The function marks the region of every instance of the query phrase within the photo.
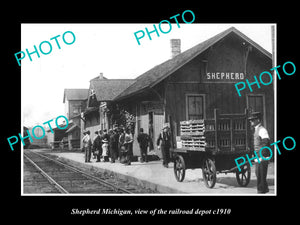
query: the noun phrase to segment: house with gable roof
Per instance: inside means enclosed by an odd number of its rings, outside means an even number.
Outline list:
[[[63,104],[64,102],[65,110],[65,114],[68,119],[69,123],[68,127],[67,128],[64,133],[64,137],[66,144],[70,150],[73,149],[78,149],[82,147],[81,138],[82,140],[83,121],[81,117],[82,112],[85,110],[87,102],[88,94],[88,89],[64,89]]]

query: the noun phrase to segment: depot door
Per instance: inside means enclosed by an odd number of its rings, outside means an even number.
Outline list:
[[[152,141],[153,146],[150,146],[150,148],[156,150],[157,155],[160,157],[161,157],[161,151],[157,151],[156,141],[159,135],[162,130],[164,122],[164,115],[157,112],[149,112],[149,124],[148,129],[149,127],[148,133]]]
[[[247,96],[247,107],[248,109],[253,111],[254,112],[260,112],[262,116],[262,123],[265,127],[266,124],[265,123],[266,119],[265,116],[265,106],[264,95],[262,94],[252,94]]]

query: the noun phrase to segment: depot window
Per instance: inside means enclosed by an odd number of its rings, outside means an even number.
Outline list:
[[[201,94],[187,94],[186,97],[186,119],[189,120],[204,119],[205,117],[205,95]]]

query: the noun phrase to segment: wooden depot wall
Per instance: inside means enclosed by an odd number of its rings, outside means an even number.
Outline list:
[[[243,113],[245,108],[249,107],[249,96],[262,96],[264,103],[264,124],[268,130],[272,140],[274,136],[274,92],[273,85],[265,86],[261,85],[259,89],[256,84],[252,85],[253,92],[249,92],[249,88],[242,91],[242,96],[238,97],[234,84],[249,78],[249,82],[254,81],[253,76],[256,74],[257,78],[262,71],[269,71],[272,66],[271,59],[264,55],[256,49],[250,48],[243,44],[243,42],[232,38],[225,38],[196,57],[176,71],[164,80],[165,97],[166,107],[166,120],[170,115],[175,123],[177,134],[179,134],[179,122],[187,119],[187,107],[186,103],[187,95],[194,94],[204,96],[204,118],[213,118],[213,112],[214,108],[219,108],[221,114],[234,113]],[[221,73],[234,73],[234,78],[236,73],[244,75],[236,77],[244,79],[226,79],[224,75],[223,79],[207,79],[207,73],[218,73],[220,78]]]

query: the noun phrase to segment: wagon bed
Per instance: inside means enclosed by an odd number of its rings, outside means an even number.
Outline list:
[[[181,136],[181,146],[172,150],[174,165],[174,173],[177,181],[182,182],[185,176],[185,170],[190,169],[201,168],[202,170],[204,181],[207,187],[212,188],[214,187],[217,173],[226,173],[235,172],[236,174],[237,182],[242,186],[247,186],[250,180],[250,168],[249,164],[245,164],[241,169],[241,171],[237,170],[234,159],[250,152],[250,127],[247,119],[248,117],[248,110],[245,110],[245,114],[219,114],[219,109],[214,109],[214,119],[182,121],[180,124]]]

